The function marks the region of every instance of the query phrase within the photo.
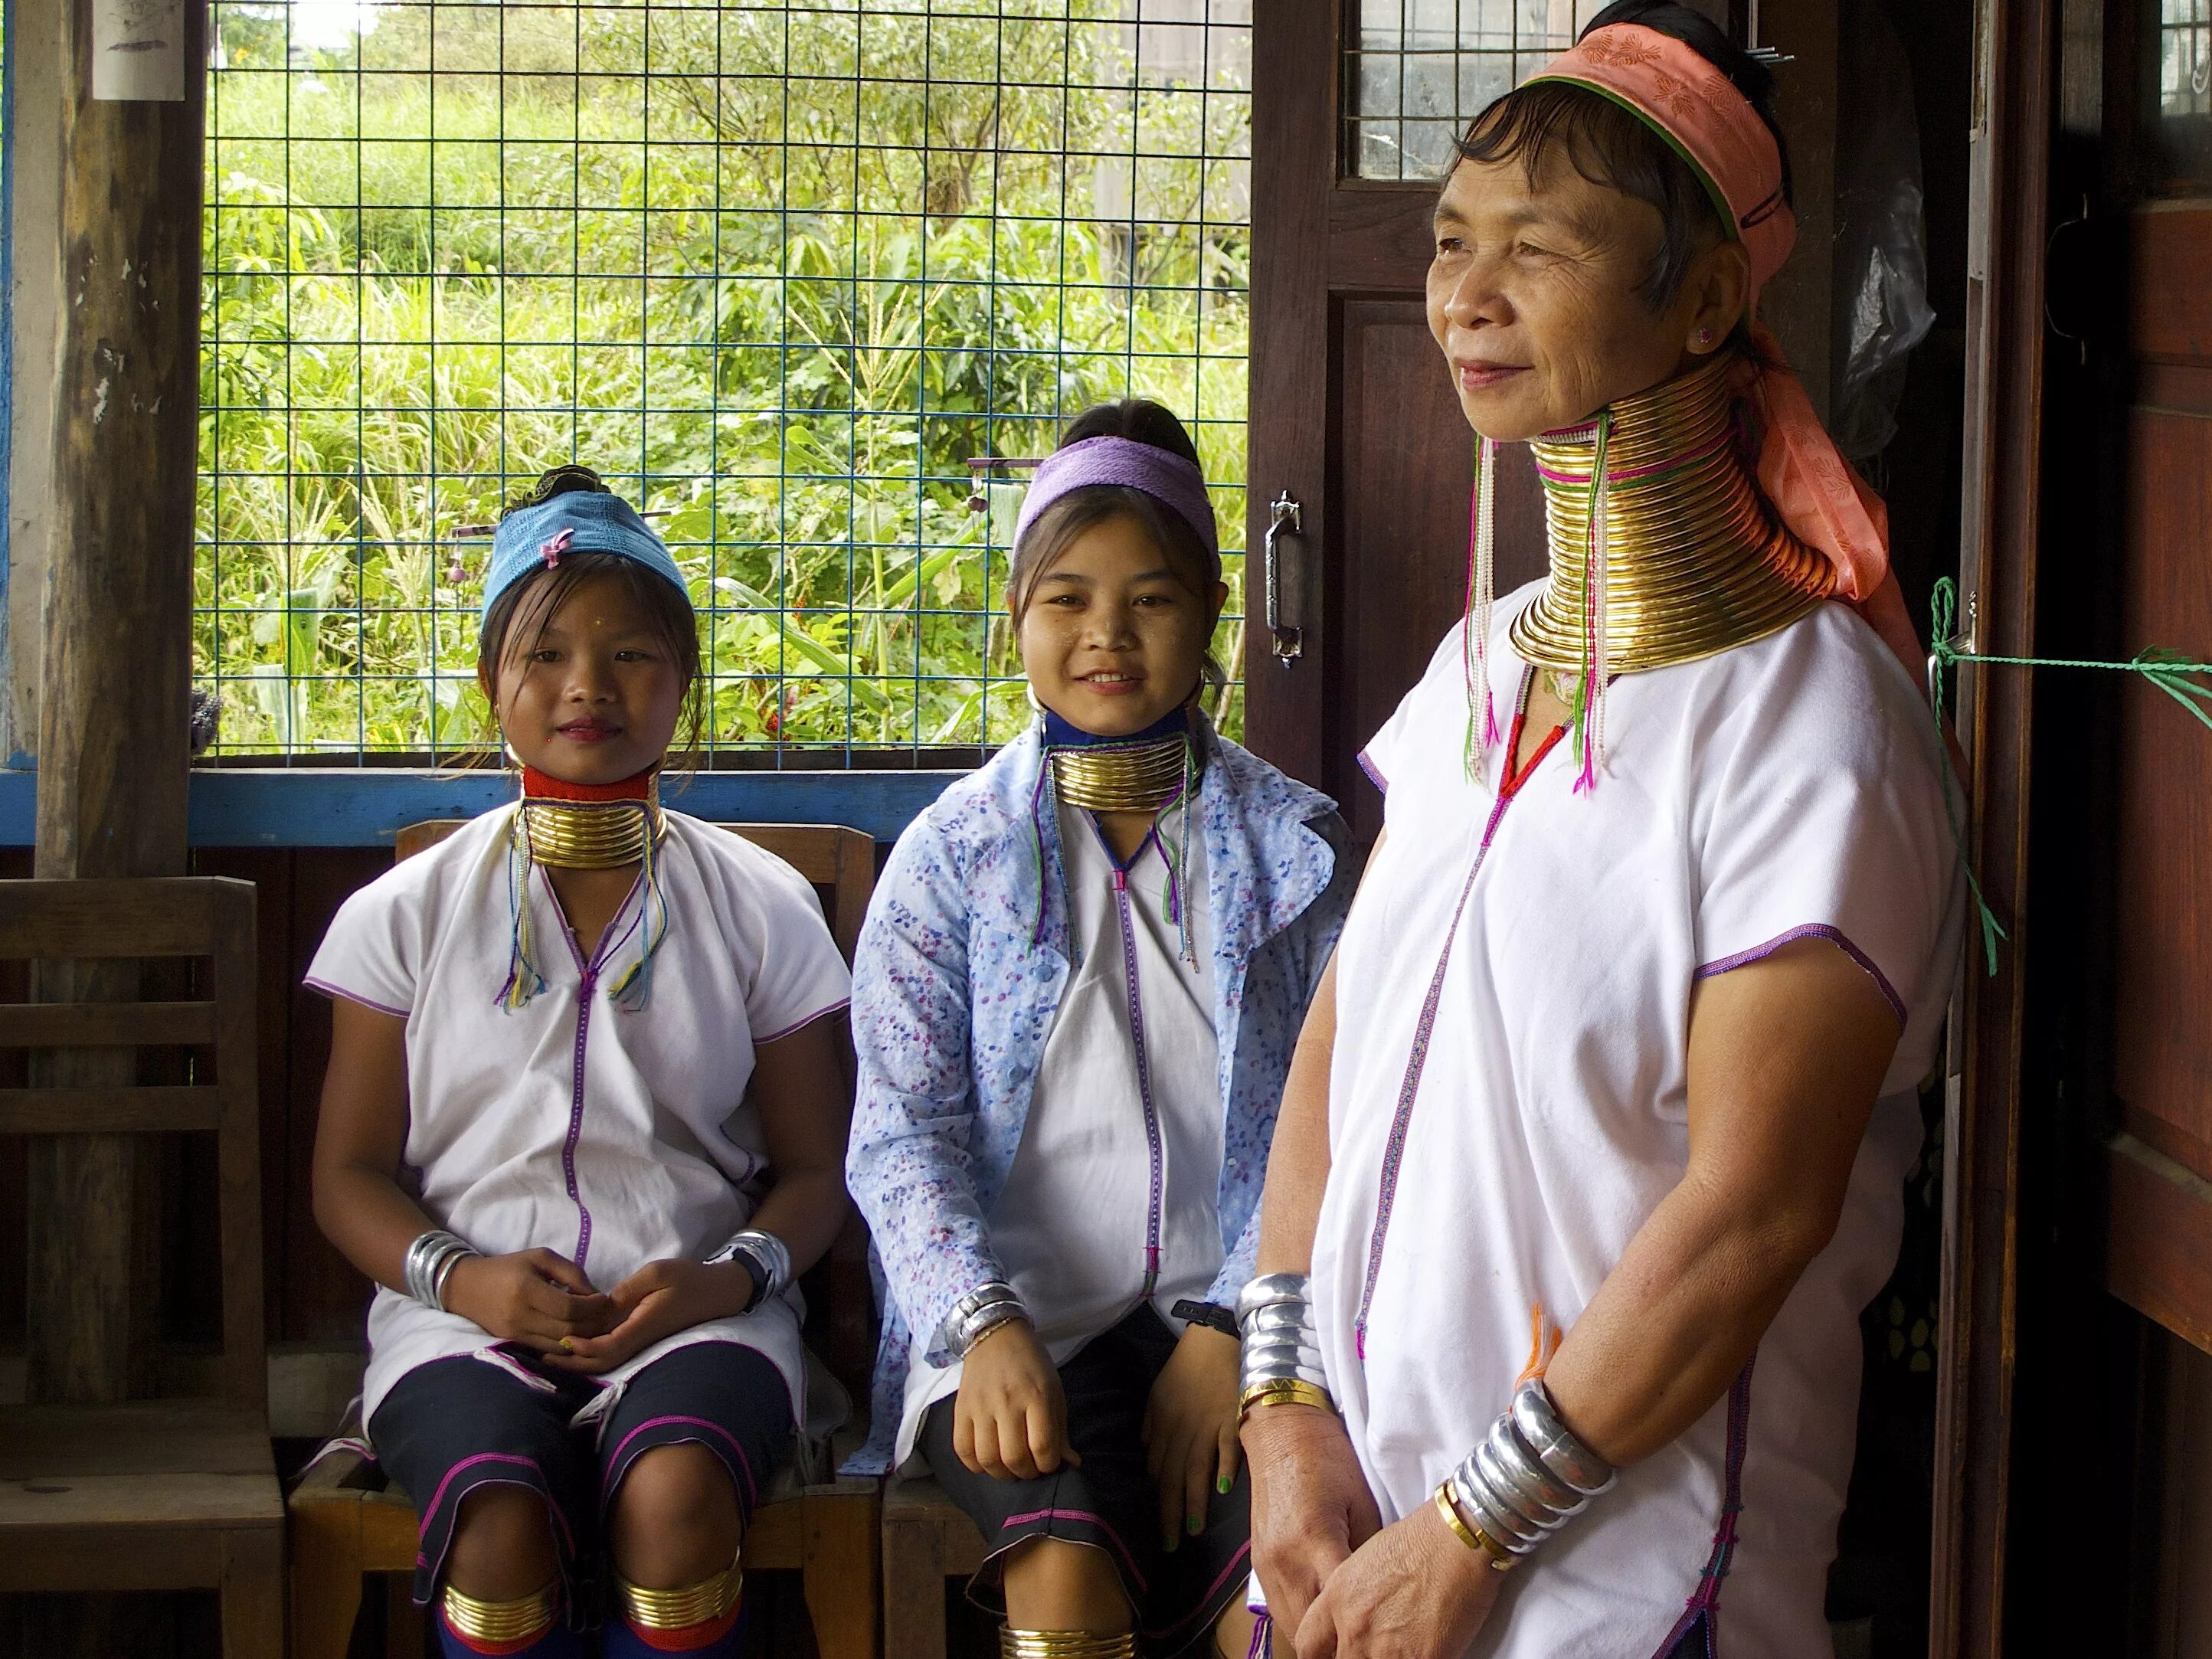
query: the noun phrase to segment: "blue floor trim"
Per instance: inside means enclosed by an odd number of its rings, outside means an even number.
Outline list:
[[[197,848],[391,846],[398,829],[427,818],[472,817],[513,798],[513,781],[497,771],[440,773],[389,769],[196,769],[191,785],[189,837]],[[953,781],[968,774],[957,770],[722,772],[699,775],[685,787],[679,777],[663,793],[667,805],[713,821],[845,824],[891,842]],[[29,846],[35,837],[35,772],[0,769],[0,846]]]

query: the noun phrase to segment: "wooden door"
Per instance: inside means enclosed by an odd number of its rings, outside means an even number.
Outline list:
[[[2094,343],[2119,359],[2111,420],[2125,435],[2118,477],[2119,532],[2106,590],[2121,653],[2165,644],[2200,660],[2212,654],[2212,17],[2181,0],[2112,0],[2105,17],[2103,201],[2091,199],[2088,235],[2101,222],[2128,248],[2118,337]],[[2110,700],[2101,725],[2113,751],[2111,1025],[2108,1281],[2115,1295],[2195,1346],[2212,1352],[2212,851],[2203,833],[2206,802],[2212,801],[2212,738],[2169,698],[2136,686]]]
[[[2212,737],[2170,700],[2130,675],[1997,666],[1966,676],[1977,870],[2012,933],[1994,978],[1969,964],[1963,1071],[1951,1120],[1934,1656],[2006,1650],[2171,1655],[2151,1604],[2189,1589],[2200,1629],[2212,1629],[2212,1563],[2176,1560],[2158,1525],[2160,1484],[2183,1475],[2162,1439],[2154,1359],[2179,1339],[2212,1353],[2212,863],[2203,837]],[[2154,645],[2212,657],[2212,20],[2194,0],[1982,0],[1965,570],[1970,647],[1987,653],[2118,660]],[[2085,1580],[2050,1500],[2086,1491],[2112,1502],[2114,1553]]]
[[[1381,799],[1357,772],[1357,750],[1392,712],[1463,611],[1474,442],[1425,319],[1434,184],[1362,179],[1346,161],[1347,79],[1358,73],[1344,31],[1358,8],[1327,0],[1267,0],[1255,10],[1253,325],[1249,461],[1249,547],[1263,550],[1278,498],[1297,501],[1300,531],[1278,539],[1279,635],[1261,625],[1247,632],[1247,738],[1256,752],[1337,798],[1362,842],[1380,831]],[[1500,592],[1542,574],[1541,504],[1524,446],[1509,449],[1498,498]],[[1533,40],[1488,69],[1502,76],[1545,45]],[[1421,123],[1431,149],[1447,120]],[[1262,595],[1265,572],[1255,571],[1249,586]]]

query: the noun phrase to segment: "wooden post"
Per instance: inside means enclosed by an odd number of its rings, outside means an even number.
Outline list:
[[[93,0],[64,0],[62,9],[58,338],[52,426],[52,531],[43,628],[35,871],[40,877],[97,878],[185,873],[192,551],[196,456],[205,11],[192,0],[180,9],[183,99],[165,102],[94,100]],[[102,1401],[131,1393],[133,1304],[134,1147],[127,1137],[82,1135],[37,1139],[30,1151],[29,1397]],[[41,1080],[100,1083],[113,1056],[64,1052],[48,1056]],[[89,999],[136,982],[133,963],[72,973],[70,994]]]

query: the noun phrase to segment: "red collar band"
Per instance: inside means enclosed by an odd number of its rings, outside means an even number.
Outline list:
[[[659,766],[650,767],[629,778],[606,785],[580,784],[556,779],[526,764],[522,769],[522,793],[525,799],[595,803],[651,800],[655,797]]]

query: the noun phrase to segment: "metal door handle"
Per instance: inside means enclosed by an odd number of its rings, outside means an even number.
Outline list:
[[[1264,538],[1265,621],[1271,635],[1273,654],[1287,669],[1303,654],[1303,627],[1285,624],[1281,611],[1279,540],[1284,535],[1302,536],[1302,505],[1284,490],[1270,506],[1270,523]]]

